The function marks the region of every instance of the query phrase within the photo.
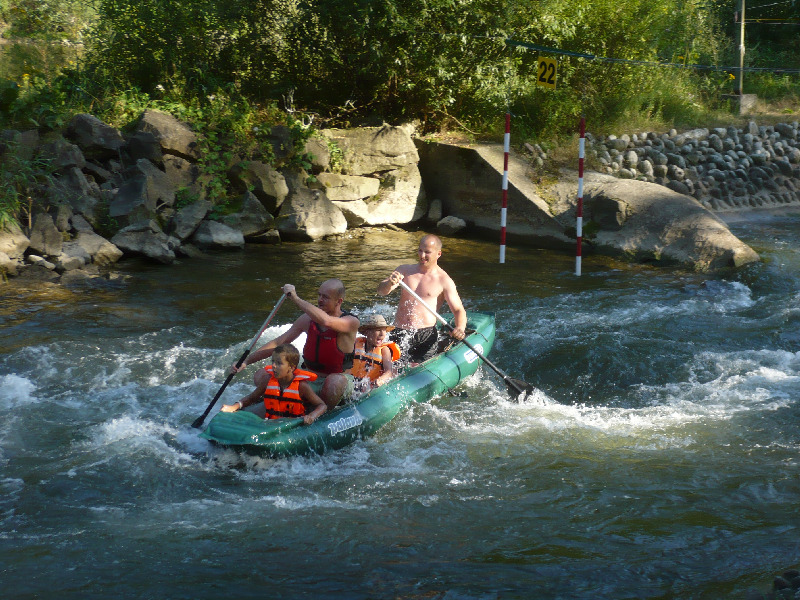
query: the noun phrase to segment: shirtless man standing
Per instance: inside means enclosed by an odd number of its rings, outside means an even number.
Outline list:
[[[450,277],[438,264],[438,260],[442,253],[442,242],[437,236],[430,234],[424,236],[420,241],[418,251],[419,263],[400,266],[378,285],[377,293],[382,296],[386,296],[399,286],[401,279],[431,307],[438,312],[442,303],[446,301],[454,316],[455,326],[450,335],[459,340],[464,338],[467,321],[467,316],[454,283]],[[394,321],[395,329],[389,337],[401,346],[405,354],[411,362],[422,362],[435,354],[437,346],[436,318],[403,288]]]
[[[339,279],[329,279],[320,286],[316,306],[297,296],[294,284],[285,284],[281,290],[303,313],[288,330],[248,356],[240,368],[231,367],[230,371],[235,373],[252,364],[271,356],[275,348],[282,344],[291,343],[303,333],[308,334],[303,352],[303,368],[318,374],[318,379],[309,384],[325,403],[329,410],[336,406],[342,398],[353,392],[353,376],[343,372],[352,367],[355,343],[360,321],[353,315],[342,310],[341,306],[345,295],[344,285]],[[254,376],[256,387],[267,382],[262,379],[269,376],[264,369],[259,369]]]

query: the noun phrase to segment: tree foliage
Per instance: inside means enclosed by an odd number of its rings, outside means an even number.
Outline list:
[[[72,79],[95,98],[133,89],[155,98],[174,97],[203,99],[222,89],[232,90],[255,103],[279,102],[286,110],[317,114],[319,121],[340,124],[418,119],[431,128],[454,124],[485,133],[502,120],[497,116],[510,107],[533,135],[573,130],[577,117],[584,112],[596,123],[614,124],[633,115],[670,118],[710,103],[729,85],[726,73],[677,66],[716,65],[730,55],[732,41],[729,28],[730,2],[721,0],[532,0],[242,0],[235,2],[216,0],[96,0],[96,20],[86,40],[86,55]],[[537,60],[541,55],[559,60],[558,88],[553,92],[536,86]],[[14,6],[69,8],[78,0],[10,0]],[[30,17],[15,19],[16,31],[53,28]],[[549,53],[507,44],[507,39],[556,50]],[[574,54],[593,54],[594,60]]]
[[[13,80],[21,80],[23,76],[52,78],[61,68],[74,64],[79,55],[84,32],[95,16],[92,4],[76,0],[0,0],[0,30],[5,43],[0,46],[0,74]]]

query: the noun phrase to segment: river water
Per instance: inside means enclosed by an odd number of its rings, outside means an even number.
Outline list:
[[[460,387],[467,397],[446,396],[411,408],[371,438],[329,455],[276,460],[249,457],[209,446],[190,425],[221,386],[226,366],[235,362],[278,299],[282,283],[295,283],[301,296],[313,299],[320,280],[337,275],[348,284],[348,306],[357,312],[377,310],[391,317],[397,297],[375,297],[374,286],[396,265],[414,260],[419,233],[379,232],[332,242],[261,247],[165,267],[129,261],[120,265],[115,279],[90,288],[34,287],[15,280],[0,287],[0,570],[4,598],[303,598],[504,599],[743,598],[750,587],[767,591],[775,574],[800,564],[799,470],[800,432],[800,215],[752,215],[730,227],[761,254],[764,262],[736,273],[712,276],[629,265],[598,256],[584,257],[582,277],[574,277],[574,258],[564,253],[509,247],[506,265],[498,265],[496,243],[446,239],[442,265],[454,276],[467,308],[496,311],[499,336],[490,358],[509,375],[535,384],[536,392],[522,403],[508,396],[500,379],[485,366]],[[251,390],[251,369],[231,383],[222,398],[229,403]],[[262,340],[284,330],[299,313],[286,302]]]

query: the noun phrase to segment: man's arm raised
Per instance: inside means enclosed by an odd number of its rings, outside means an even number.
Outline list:
[[[318,307],[299,297],[296,292],[295,286],[289,284],[283,285],[283,291],[295,304],[299,308],[313,321],[322,326],[340,333],[352,333],[356,332],[359,326],[359,322],[357,318],[349,315],[344,315],[337,317],[330,315]]]

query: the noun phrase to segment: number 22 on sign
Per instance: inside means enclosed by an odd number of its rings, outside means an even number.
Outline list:
[[[543,58],[538,58],[538,69],[537,84],[554,90],[556,87],[557,62],[555,59]]]

